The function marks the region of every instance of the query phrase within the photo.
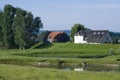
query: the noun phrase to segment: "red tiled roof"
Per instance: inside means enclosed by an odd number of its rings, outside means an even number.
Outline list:
[[[54,39],[55,39],[56,36],[60,34],[63,34],[65,32],[51,32],[48,36],[49,38]]]

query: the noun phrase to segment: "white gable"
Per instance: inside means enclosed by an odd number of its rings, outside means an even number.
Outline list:
[[[74,43],[86,43],[88,42],[84,41],[84,36],[74,36]]]

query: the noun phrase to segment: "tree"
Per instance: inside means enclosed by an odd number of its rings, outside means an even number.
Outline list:
[[[19,47],[21,49],[25,49],[26,42],[25,37],[25,19],[26,11],[21,10],[23,9],[17,8],[16,9],[16,15],[14,19],[13,29],[14,33],[15,42]]]
[[[74,25],[71,29],[71,35],[70,35],[73,42],[74,38],[75,33],[76,33],[80,31],[80,30],[84,30],[84,25],[80,24],[74,24]]]
[[[32,36],[32,40],[35,42],[37,38],[37,34],[39,33],[39,29],[44,27],[43,26],[43,25],[41,21],[40,17],[36,17],[33,19],[32,28],[32,33],[33,31]]]
[[[3,38],[4,44],[4,48],[7,49],[11,47],[13,44],[14,46],[14,37],[12,27],[14,17],[14,13],[15,11],[14,7],[13,7],[10,5],[6,5],[4,8],[3,17],[2,22],[3,20],[2,27]]]
[[[32,42],[31,38],[32,36],[32,28],[33,16],[31,12],[27,12],[25,18],[25,34],[26,38],[25,36],[26,44],[26,46],[30,46]]]
[[[33,18],[33,16],[29,11],[26,15],[25,20],[25,26],[26,24],[25,28],[26,42],[27,40],[26,45],[26,46],[30,47],[32,45],[36,43],[37,35],[39,31],[40,28],[43,28],[43,25],[41,20],[40,17],[37,17]]]
[[[3,42],[3,38],[2,29],[2,25],[3,21],[2,23],[3,19],[2,21],[3,16],[3,12],[1,10],[0,12],[0,48],[2,48]]]
[[[30,12],[28,12],[20,8],[16,8],[10,5],[7,5],[5,6],[3,12],[1,9],[0,12],[0,46],[4,46],[2,47],[6,49],[13,48],[17,47],[16,46],[20,48],[21,49],[29,48],[30,47],[34,44],[36,43],[37,35],[39,31],[40,28],[43,28],[43,25],[41,20],[40,17],[36,17],[34,18],[33,14]]]
[[[13,30],[14,30],[14,34],[15,42],[19,47],[21,49],[29,48],[30,47],[34,44],[35,44],[36,38],[37,40],[37,35],[39,31],[39,29],[43,27],[42,24],[42,23],[39,17],[37,17],[34,19],[33,20],[33,15],[29,12],[23,10],[19,8],[16,8],[16,15],[14,19]]]

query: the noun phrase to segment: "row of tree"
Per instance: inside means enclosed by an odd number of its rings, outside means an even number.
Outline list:
[[[38,34],[40,28],[43,28],[43,25],[41,21],[40,17],[34,17],[32,13],[31,12],[27,12],[27,11],[20,8],[13,7],[12,5],[6,5],[3,10],[0,10],[0,48],[5,49],[17,48],[15,47],[22,49],[28,48],[34,44],[36,43],[37,34]]]

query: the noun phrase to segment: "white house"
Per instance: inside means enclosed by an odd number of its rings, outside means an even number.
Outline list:
[[[84,36],[80,35],[82,36],[78,35],[75,35],[74,38],[74,43],[86,43],[88,42],[84,40]]]
[[[82,30],[80,31],[74,35],[74,43],[90,43],[94,44],[107,43],[112,43],[113,41],[111,36],[108,30],[86,30],[84,31]]]

